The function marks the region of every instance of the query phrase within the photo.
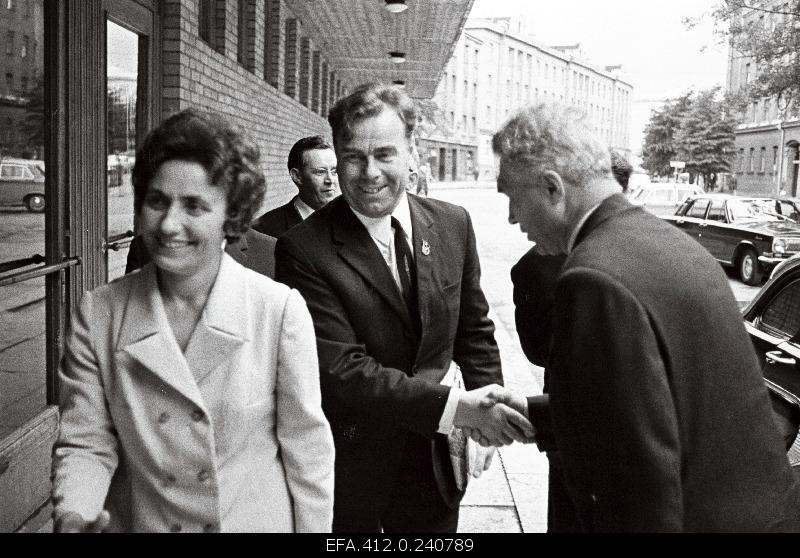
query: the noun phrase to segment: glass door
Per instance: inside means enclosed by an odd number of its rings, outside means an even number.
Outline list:
[[[149,127],[148,109],[150,84],[149,73],[152,66],[149,58],[152,29],[152,14],[131,2],[127,3],[108,0],[107,4],[106,35],[105,96],[106,104],[106,234],[104,246],[106,265],[106,277],[108,281],[124,275],[128,250],[135,232],[133,196],[131,177],[136,148]]]

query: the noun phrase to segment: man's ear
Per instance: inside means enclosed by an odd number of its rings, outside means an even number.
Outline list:
[[[295,168],[291,168],[289,172],[292,180],[299,189],[300,185],[301,187],[302,181],[299,169]]]
[[[564,190],[565,186],[562,178],[556,171],[548,170],[542,174],[542,182],[547,190],[548,197],[553,201],[560,201],[564,196],[565,192]]]

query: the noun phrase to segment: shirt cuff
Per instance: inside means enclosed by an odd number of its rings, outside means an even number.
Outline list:
[[[440,419],[437,432],[441,434],[448,435],[451,433],[453,426],[453,420],[455,415],[462,390],[455,388],[451,388],[448,397],[444,410]]]

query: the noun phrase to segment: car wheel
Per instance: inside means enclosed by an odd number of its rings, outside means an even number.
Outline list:
[[[742,282],[752,286],[760,284],[762,277],[762,272],[760,268],[756,251],[751,248],[747,248],[741,255],[739,259],[738,266],[739,276]]]
[[[28,211],[33,212],[40,212],[44,211],[45,205],[45,197],[42,195],[36,194],[32,194],[25,197],[24,204]]]

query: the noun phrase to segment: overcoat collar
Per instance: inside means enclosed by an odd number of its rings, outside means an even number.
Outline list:
[[[610,196],[601,202],[601,203],[592,213],[582,226],[576,237],[573,249],[579,245],[590,233],[608,219],[622,212],[634,209],[638,206],[633,206],[621,192]]]
[[[229,360],[232,353],[245,342],[252,338],[248,320],[242,318],[248,314],[248,302],[249,294],[245,282],[241,281],[241,266],[228,255],[224,253],[216,280],[187,347],[185,354],[181,352],[170,327],[158,287],[155,264],[150,263],[142,268],[130,291],[118,338],[117,349],[128,353],[145,368],[199,407],[205,410],[198,386],[209,373]]]

